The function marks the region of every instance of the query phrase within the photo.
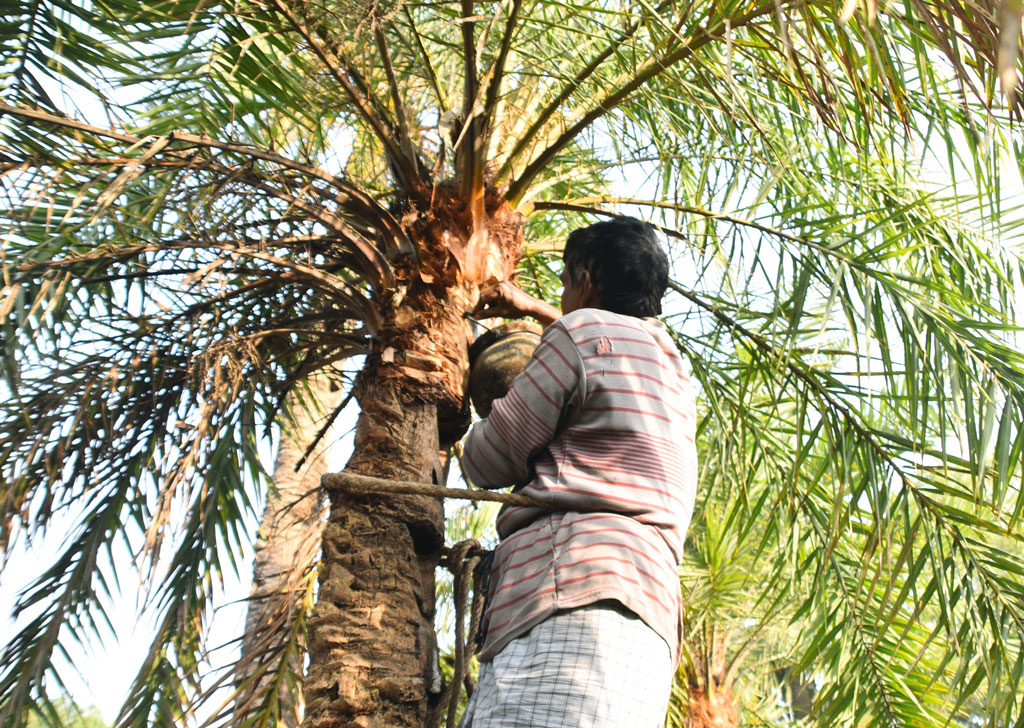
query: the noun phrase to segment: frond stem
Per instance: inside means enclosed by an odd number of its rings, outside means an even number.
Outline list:
[[[386,38],[379,22],[374,22],[373,32],[376,44],[386,75],[398,124],[399,142],[408,159],[416,160],[416,153],[413,147],[413,143],[401,93],[391,60]]]
[[[348,206],[353,201],[358,204],[352,206],[353,213],[369,213],[367,222],[377,222],[392,232],[404,236],[398,223],[390,213],[376,201],[351,184],[319,168],[296,161],[278,154],[242,144],[223,142],[205,135],[198,135],[180,131],[174,131],[167,135],[168,143],[180,142],[187,145],[218,150],[273,163],[313,178],[320,179],[340,191],[335,199],[341,206]],[[143,144],[147,140],[134,135],[94,126],[74,120],[23,107],[13,106],[0,101],[0,117],[5,114],[40,121],[61,127],[119,141],[132,146]]]
[[[506,197],[514,207],[531,182],[560,151],[595,121],[613,110],[649,81],[679,62],[691,57],[704,46],[719,38],[728,30],[742,27],[761,17],[775,12],[780,0],[769,0],[758,5],[752,10],[732,18],[723,19],[712,29],[699,29],[685,42],[681,42],[679,48],[665,56],[651,58],[640,67],[625,85],[614,92],[596,100],[594,107],[541,152],[509,186]]]
[[[497,106],[507,60],[511,47],[515,28],[522,5],[522,0],[512,0],[512,6],[506,22],[498,55],[493,63],[488,84],[486,89],[483,115],[485,127],[484,133],[485,137],[482,147],[485,152],[489,147],[489,138],[494,126],[492,117]]]
[[[535,202],[532,208],[540,210],[553,209],[606,214],[609,212],[588,206],[594,204],[625,204],[665,209],[699,216],[753,229],[766,234],[805,246],[857,268],[864,267],[857,260],[839,251],[778,229],[755,221],[697,207],[682,205],[661,201],[624,197],[601,196],[595,197],[576,198],[562,202]]]
[[[481,146],[482,122],[475,111],[478,103],[479,85],[476,51],[474,40],[475,23],[473,12],[473,0],[461,0],[461,29],[463,44],[464,70],[464,95],[462,109],[462,119],[465,131],[454,150],[461,162],[462,184],[464,199],[468,201],[473,200],[475,191],[482,187],[482,154]]]
[[[421,36],[416,28],[415,22],[407,5],[403,3],[402,8],[408,22],[420,54],[424,61],[426,71],[437,100],[439,109],[439,116],[442,116],[448,110],[445,97],[442,91],[435,71],[432,63],[424,45]]]

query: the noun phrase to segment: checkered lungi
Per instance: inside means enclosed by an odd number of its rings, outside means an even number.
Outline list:
[[[664,723],[673,674],[670,650],[665,641],[638,617],[616,602],[603,601],[575,609],[558,612],[503,648],[491,662],[482,664],[477,684],[458,728],[660,728]]]

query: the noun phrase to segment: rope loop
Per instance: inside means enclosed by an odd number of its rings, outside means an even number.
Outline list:
[[[486,490],[471,490],[463,488],[448,488],[426,483],[408,481],[392,480],[359,474],[349,471],[322,475],[321,486],[329,490],[338,490],[360,495],[397,494],[422,495],[441,499],[446,498],[475,501],[491,501],[509,505],[531,507],[547,510],[553,510],[554,506],[526,495]]]
[[[470,583],[482,561],[489,551],[483,548],[475,538],[458,542],[447,549],[443,564],[453,575],[453,596],[455,604],[455,659],[454,672],[451,682],[446,686],[441,700],[442,704],[447,704],[446,728],[454,728],[457,709],[462,684],[465,683],[467,698],[473,694],[473,684],[468,672],[469,655],[474,653],[485,597],[485,592],[478,580],[470,606],[470,630],[467,638],[465,620]]]

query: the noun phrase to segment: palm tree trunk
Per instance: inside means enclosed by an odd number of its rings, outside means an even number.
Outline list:
[[[300,683],[305,642],[304,623],[312,593],[310,579],[319,548],[326,507],[319,490],[320,478],[328,469],[327,457],[333,440],[328,433],[297,472],[295,468],[326,419],[342,401],[344,391],[333,388],[328,376],[321,374],[308,378],[309,391],[302,403],[293,393],[288,396],[286,406],[293,420],[282,424],[272,481],[261,522],[254,561],[254,575],[237,671],[238,696],[235,702],[235,722],[240,725],[247,715],[262,706],[277,718],[277,725],[292,728],[300,724],[303,709]],[[286,674],[280,670],[282,660],[287,660]]]
[[[436,720],[435,705],[442,689],[433,624],[435,605],[434,573],[443,543],[443,507],[440,500],[417,496],[354,496],[332,491],[330,513],[323,539],[323,559],[317,604],[310,625],[310,666],[305,682],[307,711],[306,728],[338,728],[342,726],[423,727]],[[462,307],[435,299],[396,314],[400,321],[412,316],[424,324],[394,328],[393,346],[383,345],[369,360],[356,385],[361,413],[356,429],[354,454],[345,469],[366,475],[423,482],[440,482],[439,450],[446,447],[438,433],[438,401],[449,399],[434,387],[447,368],[460,398],[466,358],[465,324],[461,318]],[[424,349],[428,341],[438,364],[435,369]],[[419,332],[414,341],[409,338],[414,328]]]
[[[329,518],[325,528],[317,604],[309,624],[309,667],[304,685],[307,704],[304,728],[430,728],[439,722],[442,685],[433,624],[435,609],[434,575],[444,538],[443,502],[422,496],[358,496],[332,490]],[[416,240],[420,256],[396,277],[405,283],[379,301],[383,323],[355,387],[362,413],[356,426],[355,451],[345,470],[383,478],[442,483],[442,459],[464,432],[465,390],[468,377],[468,327],[463,315],[476,302],[481,284],[510,277],[521,251],[523,218],[498,197],[487,205],[487,235],[473,235],[465,223],[465,204],[456,199],[438,203],[434,211],[419,216],[410,237]],[[456,188],[443,186],[438,201]]]
[[[691,688],[690,692],[686,724],[687,728],[736,728],[739,724],[738,710],[731,686],[721,686],[711,691]]]
[[[310,670],[305,683],[308,707],[307,728],[334,728],[338,726],[424,726],[432,697],[441,691],[433,627],[434,607],[434,569],[438,563],[443,534],[443,512],[438,500],[420,497],[353,498],[342,493],[331,493],[331,510],[323,541],[324,560],[317,605],[310,623]],[[364,474],[431,483],[438,445],[436,408],[431,404],[406,402],[394,384],[375,382],[366,387],[360,399],[363,409],[357,428],[355,451],[346,469]]]
[[[686,723],[687,728],[736,728],[739,724],[739,712],[733,689],[734,676],[729,668],[728,654],[731,630],[727,628],[716,628],[712,620],[707,617],[702,628],[689,631],[691,662],[685,670],[689,696]]]

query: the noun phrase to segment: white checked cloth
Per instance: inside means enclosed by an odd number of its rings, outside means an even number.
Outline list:
[[[664,723],[674,670],[671,653],[666,641],[634,614],[615,602],[603,601],[572,610],[557,612],[522,636],[509,642],[489,663],[482,663],[478,683],[458,728],[660,728]]]

